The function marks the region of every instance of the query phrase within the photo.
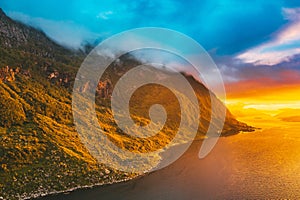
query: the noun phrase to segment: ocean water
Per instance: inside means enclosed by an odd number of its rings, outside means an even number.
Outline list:
[[[41,198],[54,200],[63,199],[81,200],[82,199],[116,200],[123,199],[133,200],[137,199],[148,200],[184,200],[217,199],[300,199],[300,123],[276,121],[276,123],[256,123],[264,128],[251,133],[242,133],[231,137],[220,138],[217,144],[211,153],[205,158],[200,160],[197,155],[202,141],[195,141],[188,151],[178,160],[171,165],[163,169],[151,173],[137,179],[122,183],[79,190],[66,194],[62,194]]]

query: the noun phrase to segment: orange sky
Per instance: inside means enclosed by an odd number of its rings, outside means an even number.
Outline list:
[[[262,78],[254,80],[248,80],[225,84],[226,91],[227,97],[226,103],[229,108],[233,114],[238,115],[243,115],[241,109],[253,109],[261,111],[272,115],[277,114],[281,111],[285,109],[300,109],[300,80],[294,79],[292,74],[287,73],[286,82],[279,82],[273,79],[266,78]]]

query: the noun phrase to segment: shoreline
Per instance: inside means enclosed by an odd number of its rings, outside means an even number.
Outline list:
[[[206,159],[200,160],[196,159],[200,143],[195,143],[191,149],[182,157],[171,166],[153,173],[149,173],[139,178],[126,182],[109,186],[94,187],[93,189],[80,189],[69,194],[53,196],[44,200],[56,200],[60,199],[69,200],[94,199],[125,199],[123,200],[140,199],[148,200],[155,199],[175,200],[190,199],[199,199],[199,197],[210,199],[273,199],[277,197],[289,199],[299,199],[300,191],[298,187],[298,183],[294,175],[300,170],[296,165],[300,157],[298,153],[300,140],[294,140],[290,143],[291,139],[299,139],[298,135],[299,125],[294,127],[292,123],[291,127],[279,127],[276,129],[272,127],[259,129],[252,134],[251,132],[241,132],[233,137],[228,137],[220,138],[219,143],[211,154]],[[292,190],[288,191],[283,187],[279,187],[288,182]],[[287,165],[293,171],[281,171]],[[286,138],[286,133],[289,129],[290,138]],[[278,159],[284,159],[282,163],[278,164]],[[270,168],[267,166],[279,166]],[[264,192],[268,189],[270,193]],[[274,148],[274,143],[278,148]]]
[[[28,200],[32,199],[36,200],[41,199],[52,196],[61,195],[67,194],[75,191],[88,189],[92,189],[96,187],[104,187],[109,186],[111,185],[125,182],[140,178],[143,176],[144,176],[148,173],[144,173],[146,174],[139,175],[135,177],[131,178],[123,179],[124,180],[113,181],[106,183],[102,183],[90,185],[86,185],[74,187],[66,190],[56,191],[42,194],[34,194],[30,196],[24,198],[24,200]]]
[[[97,187],[97,188],[109,186],[115,184],[122,183],[134,180],[136,180],[143,177],[155,172],[156,171],[149,171],[151,172],[146,172],[135,177],[123,179],[124,180],[113,181],[106,183],[102,183],[90,185],[86,185],[74,187],[66,190],[56,191],[45,193],[33,194],[27,197],[23,198],[25,200],[33,199],[36,200],[41,200],[48,197],[59,195],[69,194],[69,193],[81,190],[92,189]],[[249,133],[253,132],[253,130],[251,131],[239,131],[239,132],[235,134],[225,135],[220,137],[228,137],[233,136],[238,134]],[[202,138],[195,138],[193,142],[192,143],[196,142],[200,142],[204,140],[206,137]],[[254,128],[257,129],[261,129],[259,128]]]

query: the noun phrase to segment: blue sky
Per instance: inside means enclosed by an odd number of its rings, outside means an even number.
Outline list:
[[[76,0],[72,1],[60,0],[47,0],[43,1],[31,0],[2,0],[0,5],[8,15],[14,18],[25,22],[42,29],[51,37],[59,42],[72,47],[78,47],[85,41],[92,41],[97,38],[106,38],[113,34],[132,28],[148,26],[155,26],[169,28],[182,32],[192,37],[208,50],[216,50],[220,54],[233,54],[244,50],[262,42],[271,37],[273,33],[289,21],[282,16],[282,9],[300,6],[300,1],[296,6],[297,1],[269,0],[254,1],[238,0],[199,0],[185,1],[157,0],[151,1],[143,0],[139,1],[117,0],[104,1],[88,0]]]

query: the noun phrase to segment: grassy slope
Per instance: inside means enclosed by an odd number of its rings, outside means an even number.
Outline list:
[[[0,130],[0,192],[1,196],[11,199],[19,195],[27,195],[33,193],[45,193],[69,189],[81,185],[90,185],[98,183],[105,183],[126,178],[126,174],[116,172],[111,169],[107,170],[104,166],[98,164],[81,143],[75,130],[72,122],[71,101],[70,93],[66,89],[52,85],[45,80],[28,79],[22,75],[16,77],[17,81],[10,83],[4,83],[0,84],[1,103],[1,120],[2,126]]]

